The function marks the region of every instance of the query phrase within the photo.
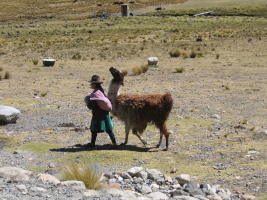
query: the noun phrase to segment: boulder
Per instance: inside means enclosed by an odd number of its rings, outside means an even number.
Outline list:
[[[143,170],[143,167],[134,167],[130,169],[127,171],[128,174],[133,177],[138,173]]]
[[[151,181],[155,181],[163,177],[163,174],[159,171],[155,169],[146,169],[146,171],[148,174],[148,179],[153,180]]]
[[[9,178],[17,176],[20,174],[31,175],[31,172],[20,168],[14,167],[4,167],[0,168],[0,178]]]
[[[21,116],[21,112],[17,109],[13,107],[0,105],[0,125],[1,123],[4,124],[15,123],[17,119]]]
[[[123,172],[120,174],[122,178],[127,179],[132,179],[132,177],[128,174],[130,173],[124,172]]]
[[[158,63],[158,58],[156,57],[149,57],[148,60],[148,65],[157,65]]]

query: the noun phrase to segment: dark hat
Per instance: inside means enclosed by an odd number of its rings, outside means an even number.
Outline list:
[[[101,84],[104,83],[100,81],[100,77],[97,75],[93,75],[91,79],[92,80],[88,82],[93,83],[97,83]]]

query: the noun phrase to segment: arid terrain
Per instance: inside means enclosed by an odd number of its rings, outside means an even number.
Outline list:
[[[169,175],[173,167],[178,169],[177,174],[190,174],[198,183],[208,182],[226,187],[232,191],[251,194],[262,200],[267,199],[267,106],[266,102],[267,96],[267,17],[233,16],[204,16],[195,18],[187,16],[172,17],[144,16],[84,19],[79,21],[58,21],[54,19],[32,19],[20,21],[4,21],[0,23],[2,30],[0,37],[0,72],[1,76],[0,87],[0,105],[12,106],[20,110],[22,114],[17,123],[0,126],[0,140],[3,152],[12,152],[16,149],[29,151],[39,156],[35,159],[27,161],[24,166],[33,171],[45,171],[50,163],[55,163],[54,169],[59,171],[64,164],[69,161],[92,164],[97,163],[109,169],[122,170],[135,166],[140,166],[158,169]],[[169,151],[161,151],[165,146],[165,139],[160,149],[154,148],[159,138],[159,131],[150,124],[142,137],[151,144],[144,147],[136,137],[130,134],[128,146],[120,146],[117,150],[110,150],[110,140],[107,134],[98,133],[97,150],[78,148],[75,144],[87,144],[90,140],[90,127],[91,114],[83,100],[91,91],[88,81],[95,74],[99,75],[104,81],[103,87],[107,93],[109,82],[112,78],[108,70],[112,66],[127,72],[125,83],[121,88],[122,94],[148,94],[169,92],[174,100],[174,105],[168,121],[168,128],[171,132]],[[208,0],[198,1],[190,0],[182,4],[173,5],[172,8],[194,9],[200,1],[203,7],[212,8]],[[136,74],[131,70],[147,64],[147,59],[152,56],[159,58],[158,66],[150,66],[146,73]],[[124,124],[113,117],[116,138],[119,144],[124,141]],[[40,57],[52,57],[57,60],[53,67],[44,67]],[[230,2],[235,6],[253,2],[236,0]],[[178,57],[172,57],[170,52],[176,48],[182,54]],[[230,6],[229,1],[217,0],[219,6]],[[0,165],[13,165],[2,156]],[[257,4],[266,6],[266,2],[259,0]],[[196,53],[197,57],[191,58],[192,51]],[[9,78],[4,77],[7,70],[10,74]],[[166,11],[169,5],[161,5]],[[141,8],[137,12],[146,13]],[[34,60],[39,61],[35,66]]]

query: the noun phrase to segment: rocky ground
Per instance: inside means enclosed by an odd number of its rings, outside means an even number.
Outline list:
[[[201,181],[194,179],[198,184],[203,183],[210,184],[211,186],[222,185],[218,187],[224,190],[229,189],[227,199],[253,199],[256,194],[264,192],[266,188],[266,170],[260,168],[241,165],[236,164],[238,160],[247,159],[246,163],[253,163],[254,161],[267,160],[263,150],[256,146],[255,149],[238,150],[233,146],[219,142],[217,146],[203,143],[203,137],[211,141],[219,141],[223,138],[231,137],[230,143],[237,143],[246,146],[248,140],[258,142],[266,140],[266,130],[264,125],[258,127],[256,131],[252,132],[248,130],[249,126],[244,123],[221,121],[222,116],[230,110],[217,112],[216,109],[211,111],[203,105],[198,107],[201,111],[188,111],[190,106],[185,106],[180,109],[175,108],[170,118],[170,124],[172,132],[179,130],[183,132],[182,126],[188,115],[193,116],[197,116],[198,112],[202,112],[201,118],[207,121],[215,121],[211,126],[199,125],[197,121],[186,125],[195,131],[208,132],[204,136],[194,135],[188,135],[182,136],[173,134],[170,143],[170,151],[174,156],[178,152],[190,152],[187,159],[187,165],[195,165],[197,160],[199,165],[211,165],[214,170],[219,174],[227,173],[227,176],[234,177],[234,181],[225,181],[220,175],[207,177]],[[54,109],[52,106],[57,104],[49,98],[43,98],[32,93],[32,99],[37,99],[39,103],[33,106],[35,108],[53,108],[41,111],[29,110],[22,107],[21,109],[22,117],[14,124],[9,124],[1,127],[2,135],[20,137],[21,141],[17,146],[17,150],[8,150],[3,139],[0,160],[0,166],[8,166],[17,167],[30,170],[33,162],[35,163],[35,168],[41,169],[38,173],[52,172],[60,167],[61,162],[55,159],[51,162],[51,158],[61,157],[57,153],[70,154],[73,152],[84,152],[82,151],[95,152],[90,150],[81,148],[75,144],[86,144],[90,135],[88,130],[90,115],[81,98],[79,103],[74,103],[68,100],[62,102],[59,108]],[[1,179],[1,189],[4,193],[3,199],[15,199],[18,197],[22,199],[61,199],[66,198],[73,199],[77,199],[77,195],[81,198],[98,199],[91,196],[84,197],[85,189],[78,189],[73,192],[64,188],[45,183],[41,183],[32,177],[30,182],[25,181],[13,183],[10,179]],[[20,146],[35,142],[56,142],[57,139],[61,147],[59,148],[50,149],[50,152],[38,153],[20,150]],[[103,167],[104,173],[121,171],[130,167],[147,165],[149,159],[134,158],[133,162],[124,164],[120,166],[110,164]],[[113,154],[117,151],[138,151],[147,149],[143,147],[139,148],[140,142],[136,140],[131,140],[129,147],[120,147]],[[105,151],[110,149],[110,142],[108,138],[100,136],[100,138],[97,143],[97,151]],[[114,118],[114,123],[118,126],[116,130],[122,133],[117,133],[118,140],[123,141],[123,126],[118,120]],[[198,140],[200,145],[194,145],[192,144],[177,146],[177,139],[184,139],[188,141]],[[149,129],[144,137],[151,141],[156,142],[154,131]],[[110,199],[115,197],[110,194],[100,192],[95,196],[100,195],[100,199]],[[159,191],[171,197],[173,189],[169,187]],[[154,69],[145,76],[151,78],[151,74],[155,74],[161,79],[163,75]],[[174,98],[191,103],[187,98],[180,97],[174,92],[173,94]],[[124,179],[122,183],[117,175],[114,182],[121,184],[121,188],[124,188]],[[132,183],[131,190],[142,193],[136,189],[136,184]],[[224,151],[220,148],[228,148],[233,150]],[[63,133],[65,134],[64,139],[58,136]],[[34,188],[39,187],[38,191],[30,191]],[[154,158],[157,162],[161,162],[159,158]],[[187,197],[182,197],[185,199],[194,199]],[[137,79],[134,77],[129,77],[129,79]],[[178,173],[184,170],[180,168]],[[125,197],[118,197],[119,200]],[[186,89],[183,94],[187,94]],[[178,163],[173,166],[179,166]],[[228,169],[234,169],[233,172]],[[170,167],[167,171],[171,171]],[[21,187],[25,189],[18,189]]]
[[[99,164],[103,169],[103,173],[117,172],[116,176],[107,178],[120,185],[122,189],[128,189],[124,184],[129,180],[121,179],[119,172],[126,171],[133,167],[142,167],[150,169],[157,169],[175,182],[175,177],[181,174],[187,174],[191,176],[191,180],[199,186],[204,183],[214,187],[219,185],[217,192],[224,190],[228,196],[224,199],[256,199],[265,200],[267,192],[267,162],[266,149],[267,129],[266,102],[267,86],[266,49],[267,41],[265,36],[252,38],[248,43],[248,37],[226,38],[204,38],[203,45],[200,45],[204,55],[200,58],[193,59],[171,58],[168,52],[174,47],[169,43],[157,43],[163,46],[158,47],[154,43],[148,44],[142,53],[130,57],[111,60],[90,56],[100,54],[103,49],[112,49],[111,47],[89,48],[88,52],[82,53],[91,55],[82,60],[73,60],[69,58],[62,57],[58,59],[54,67],[43,67],[41,63],[36,66],[28,59],[31,51],[8,46],[3,49],[6,53],[0,56],[1,66],[3,70],[2,74],[8,70],[11,74],[11,78],[0,81],[0,104],[18,108],[22,114],[15,124],[0,126],[1,142],[0,167],[16,167],[31,171],[30,181],[14,181],[9,178],[0,178],[0,190],[4,195],[0,199],[76,199],[80,198],[105,199],[116,199],[110,194],[96,194],[96,197],[84,197],[85,188],[68,190],[63,186],[58,186],[38,180],[35,175],[48,172],[60,179],[60,173],[64,162],[71,161],[89,164]],[[90,138],[89,128],[91,115],[82,99],[91,92],[88,81],[92,75],[99,74],[104,80],[104,87],[106,91],[111,77],[108,70],[112,65],[120,69],[126,69],[130,72],[125,79],[125,86],[121,88],[121,93],[145,94],[170,92],[174,99],[174,105],[168,121],[168,127],[172,134],[170,140],[170,150],[166,152],[161,151],[165,146],[164,141],[159,150],[154,148],[159,138],[158,130],[150,124],[143,136],[150,144],[144,147],[135,137],[130,136],[128,145],[120,147],[116,150],[110,150],[110,139],[105,135],[99,133],[96,150],[86,149],[81,146],[88,143]],[[135,76],[131,72],[131,68],[147,62],[147,57],[157,55],[160,61],[158,67],[150,67],[147,73]],[[124,142],[124,125],[114,117],[115,133],[118,143]],[[162,187],[159,191],[170,196],[173,189],[168,182],[166,188]],[[131,182],[131,190],[140,192],[141,185]],[[192,41],[179,41],[179,45],[197,45],[192,37]],[[185,71],[181,73],[175,73],[175,67],[184,67]],[[178,169],[176,173],[170,174],[174,167]],[[77,52],[84,51],[81,47]],[[217,196],[212,199],[221,199]],[[219,52],[219,58],[215,57]]]

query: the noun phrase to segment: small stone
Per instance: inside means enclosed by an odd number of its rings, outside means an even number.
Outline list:
[[[256,200],[257,198],[255,196],[247,194],[245,194],[241,196],[241,199],[244,200]]]
[[[83,193],[84,197],[94,198],[92,197],[96,198],[99,198],[100,196],[99,192],[94,190],[87,190],[87,191]]]
[[[142,185],[141,190],[142,194],[148,194],[152,192],[152,190],[149,186],[145,185]]]
[[[174,178],[180,183],[178,184],[182,185],[187,184],[190,180],[190,176],[187,174],[182,174]]]
[[[171,173],[175,173],[179,170],[176,168],[174,166],[170,172]]]
[[[38,180],[40,180],[45,183],[59,184],[60,182],[57,178],[51,175],[47,174],[38,174],[37,176]]]
[[[218,116],[220,115],[215,114],[211,115],[211,119],[212,118],[220,119],[222,117]]]
[[[169,198],[166,194],[159,192],[154,192],[149,194],[146,196],[154,200],[167,200]]]
[[[26,186],[24,185],[16,185],[16,188],[23,193],[27,193],[28,192]]]
[[[137,173],[143,170],[143,167],[134,167],[130,169],[126,172],[132,177],[135,176]]]

